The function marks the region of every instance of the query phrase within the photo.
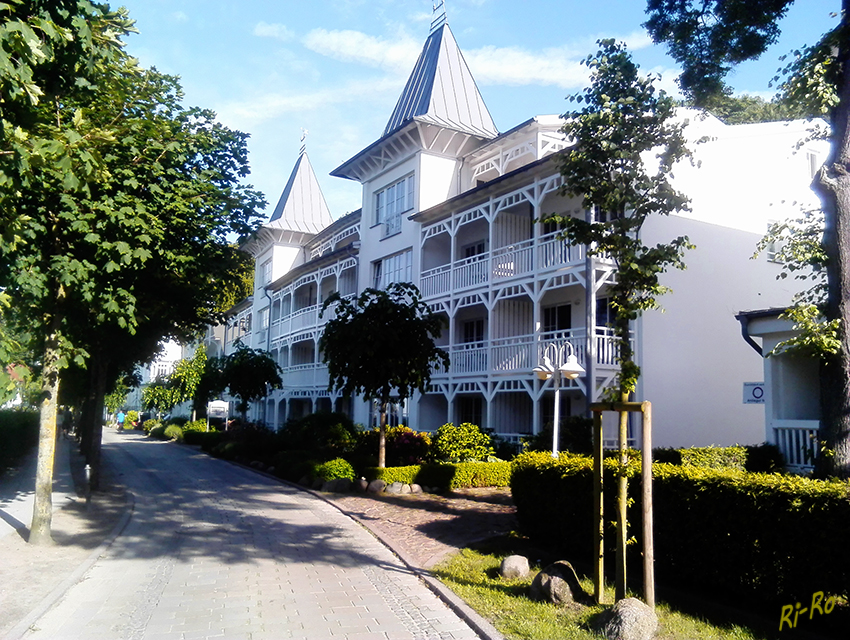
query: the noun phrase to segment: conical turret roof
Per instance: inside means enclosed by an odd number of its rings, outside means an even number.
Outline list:
[[[267,226],[293,231],[315,234],[332,223],[332,218],[319,184],[306,152],[302,152],[297,161]]]
[[[385,137],[414,119],[478,136],[488,138],[497,136],[498,132],[461,52],[447,23],[444,23],[430,34],[384,132]]]

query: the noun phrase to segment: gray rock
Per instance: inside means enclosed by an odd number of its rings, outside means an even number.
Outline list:
[[[423,492],[423,487],[418,484],[412,484],[410,485],[411,493],[416,494],[424,493]]]
[[[325,482],[324,480],[320,478],[315,478],[312,483],[311,488],[316,490],[320,490],[323,486]]]
[[[368,492],[373,493],[380,493],[384,491],[387,486],[386,482],[380,479],[372,480],[368,485]]]
[[[581,587],[574,569],[568,561],[557,561],[540,571],[531,583],[530,594],[531,599],[560,604],[569,604],[575,602],[581,604],[590,604],[593,600]]]
[[[351,491],[352,485],[352,481],[348,478],[340,478],[335,481],[335,485],[332,491],[340,493],[346,493]]]
[[[366,492],[369,486],[368,480],[367,482],[365,478],[361,478],[355,482],[355,489],[360,492]]]
[[[508,579],[523,578],[527,576],[530,570],[528,559],[520,555],[512,555],[503,559],[500,566],[500,575],[504,578]]]
[[[324,481],[321,486],[321,491],[326,492],[334,492],[336,489],[337,479],[331,479],[333,480]]]
[[[412,491],[411,486],[408,484],[404,484],[401,486],[400,493],[403,494],[410,494]]]
[[[260,461],[255,460],[250,462],[249,466],[252,468],[260,470],[264,470],[265,466],[261,461]]]
[[[305,487],[309,487],[313,484],[309,476],[305,475],[306,476],[303,476],[299,479],[298,484]]]
[[[603,614],[601,630],[606,640],[649,640],[654,637],[658,624],[657,616],[654,610],[644,603],[634,598],[627,598],[617,602],[611,609]]]
[[[402,489],[403,483],[399,482],[394,482],[385,488],[385,492],[389,494],[398,494],[402,493]]]

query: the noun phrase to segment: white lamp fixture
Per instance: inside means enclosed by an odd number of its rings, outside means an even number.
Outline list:
[[[575,379],[585,374],[584,368],[580,365],[574,352],[573,345],[567,341],[560,345],[554,344],[547,345],[542,364],[532,370],[539,380],[545,381],[553,377],[555,395],[554,408],[552,457],[556,459],[558,455],[559,437],[560,407],[560,382],[562,377],[571,380]],[[555,360],[563,363],[556,367],[552,365],[552,360],[548,355],[551,349],[554,353]],[[569,347],[570,353],[565,359],[563,358],[564,350]]]

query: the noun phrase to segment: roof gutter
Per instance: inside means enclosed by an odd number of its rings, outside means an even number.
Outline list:
[[[741,330],[744,341],[749,345],[762,357],[764,356],[762,347],[753,339],[749,332],[749,323],[750,317],[746,314],[738,314],[734,317],[741,323]]]

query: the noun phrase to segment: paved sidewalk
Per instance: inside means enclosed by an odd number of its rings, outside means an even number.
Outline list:
[[[37,457],[37,447],[22,460],[20,467],[0,477],[0,540],[11,533],[29,528],[32,518],[33,503]],[[60,435],[57,440],[54,464],[54,486],[52,498],[54,508],[60,509],[74,501],[76,497],[70,466],[70,442]]]
[[[352,640],[477,639],[476,633],[440,600],[405,565],[367,531],[318,498],[187,448],[147,441],[140,435],[105,432],[104,450],[136,498],[135,514],[124,532],[79,583],[22,637],[56,640],[222,638],[232,639],[335,638]]]

